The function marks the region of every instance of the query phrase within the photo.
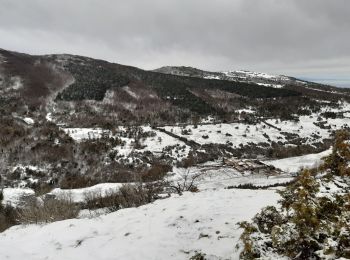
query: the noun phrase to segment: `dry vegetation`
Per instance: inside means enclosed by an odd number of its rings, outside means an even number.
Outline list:
[[[91,192],[85,193],[85,199],[82,207],[87,209],[92,210],[100,208],[104,208],[111,212],[124,208],[136,207],[152,202],[157,198],[159,193],[162,192],[164,187],[159,183],[145,184],[139,183],[141,184],[126,184],[122,186],[119,190],[114,191],[110,190],[103,194],[100,192]]]
[[[56,198],[52,197],[46,197],[43,199],[39,199],[35,197],[28,198],[23,206],[17,210],[18,218],[19,223],[24,224],[33,224],[48,223],[67,219],[76,218],[79,212],[79,207],[72,200],[71,196],[61,196]]]

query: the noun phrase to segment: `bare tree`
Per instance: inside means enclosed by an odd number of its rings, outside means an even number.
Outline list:
[[[173,182],[168,182],[168,187],[172,190],[181,195],[186,191],[196,192],[198,191],[197,184],[198,178],[202,175],[201,173],[191,174],[189,169],[184,174],[182,174],[181,179],[177,181]]]

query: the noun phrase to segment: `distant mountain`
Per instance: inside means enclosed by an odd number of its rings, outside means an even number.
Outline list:
[[[230,81],[250,83],[254,83],[258,85],[277,88],[282,88],[283,86],[290,85],[305,86],[310,82],[292,77],[280,75],[271,75],[264,73],[247,71],[243,70],[232,71],[214,72],[205,71],[198,69],[190,67],[180,66],[165,66],[158,69],[153,70],[156,72],[181,76],[196,77],[207,79],[225,80]]]
[[[291,77],[281,76],[272,76],[262,73],[243,71],[219,72],[210,72],[188,67],[165,67],[152,71],[147,71],[137,68],[74,55],[54,55],[34,56],[0,49],[0,109],[3,114],[31,115],[33,117],[46,117],[48,113],[53,119],[62,124],[77,125],[89,125],[138,124],[145,123],[158,124],[190,123],[196,118],[214,117],[219,121],[230,121],[239,119],[236,111],[249,107],[253,107],[260,112],[260,116],[268,116],[289,117],[297,111],[306,107],[315,107],[315,100],[324,100],[336,102],[340,99],[349,99],[347,90],[299,80]]]

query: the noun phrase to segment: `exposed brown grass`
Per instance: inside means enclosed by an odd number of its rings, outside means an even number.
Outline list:
[[[123,208],[137,207],[151,202],[155,200],[157,196],[163,189],[163,185],[159,183],[155,183],[141,184],[141,183],[136,185],[126,184],[122,186],[119,190],[110,190],[103,194],[102,192],[89,192],[85,194],[85,199],[83,207],[91,210],[101,208],[107,208],[109,212],[116,211]]]
[[[25,224],[29,224],[48,223],[67,219],[76,218],[79,212],[79,208],[72,200],[70,196],[63,196],[56,198],[46,198],[40,201],[36,198],[32,198],[27,201],[26,202],[23,208],[18,210],[18,219],[20,223]]]

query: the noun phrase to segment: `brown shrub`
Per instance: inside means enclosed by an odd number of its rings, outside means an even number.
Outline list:
[[[12,226],[17,224],[16,217],[17,219],[17,213],[15,209],[11,206],[10,205],[2,206],[1,203],[1,199],[0,202],[0,232],[2,232],[8,228]]]
[[[79,208],[72,200],[70,196],[62,196],[57,198],[46,198],[40,201],[36,198],[32,198],[27,201],[22,209],[18,210],[18,219],[20,223],[25,224],[29,224],[48,223],[67,219],[76,218],[79,212]]]
[[[109,212],[116,211],[123,208],[137,207],[151,202],[155,200],[157,196],[163,189],[163,185],[159,183],[155,183],[151,184],[149,183],[147,184],[139,184],[135,185],[127,184],[123,185],[119,190],[113,190],[107,191],[104,195],[101,191],[95,192],[89,192],[85,194],[85,198],[83,207],[88,209],[107,208]]]
[[[172,170],[172,168],[171,166],[166,164],[157,163],[153,165],[152,166],[147,172],[143,173],[141,177],[142,181],[147,182],[157,181],[163,179],[168,172]]]
[[[44,195],[52,191],[54,187],[50,184],[46,182],[35,182],[30,185],[30,188],[34,190],[35,194],[35,196],[39,197],[40,196]]]
[[[182,174],[181,175],[181,179],[173,183],[172,182],[168,183],[167,182],[167,187],[172,191],[178,193],[176,194],[182,195],[184,191],[185,192],[187,191],[194,192],[198,192],[199,190],[197,186],[197,182],[200,177],[201,177],[201,173],[191,174],[190,175],[190,171],[189,170]]]
[[[97,184],[97,181],[92,179],[92,178],[82,175],[76,174],[73,174],[69,175],[65,175],[63,179],[62,179],[60,183],[60,187],[63,189],[73,189],[89,187],[94,185]]]

